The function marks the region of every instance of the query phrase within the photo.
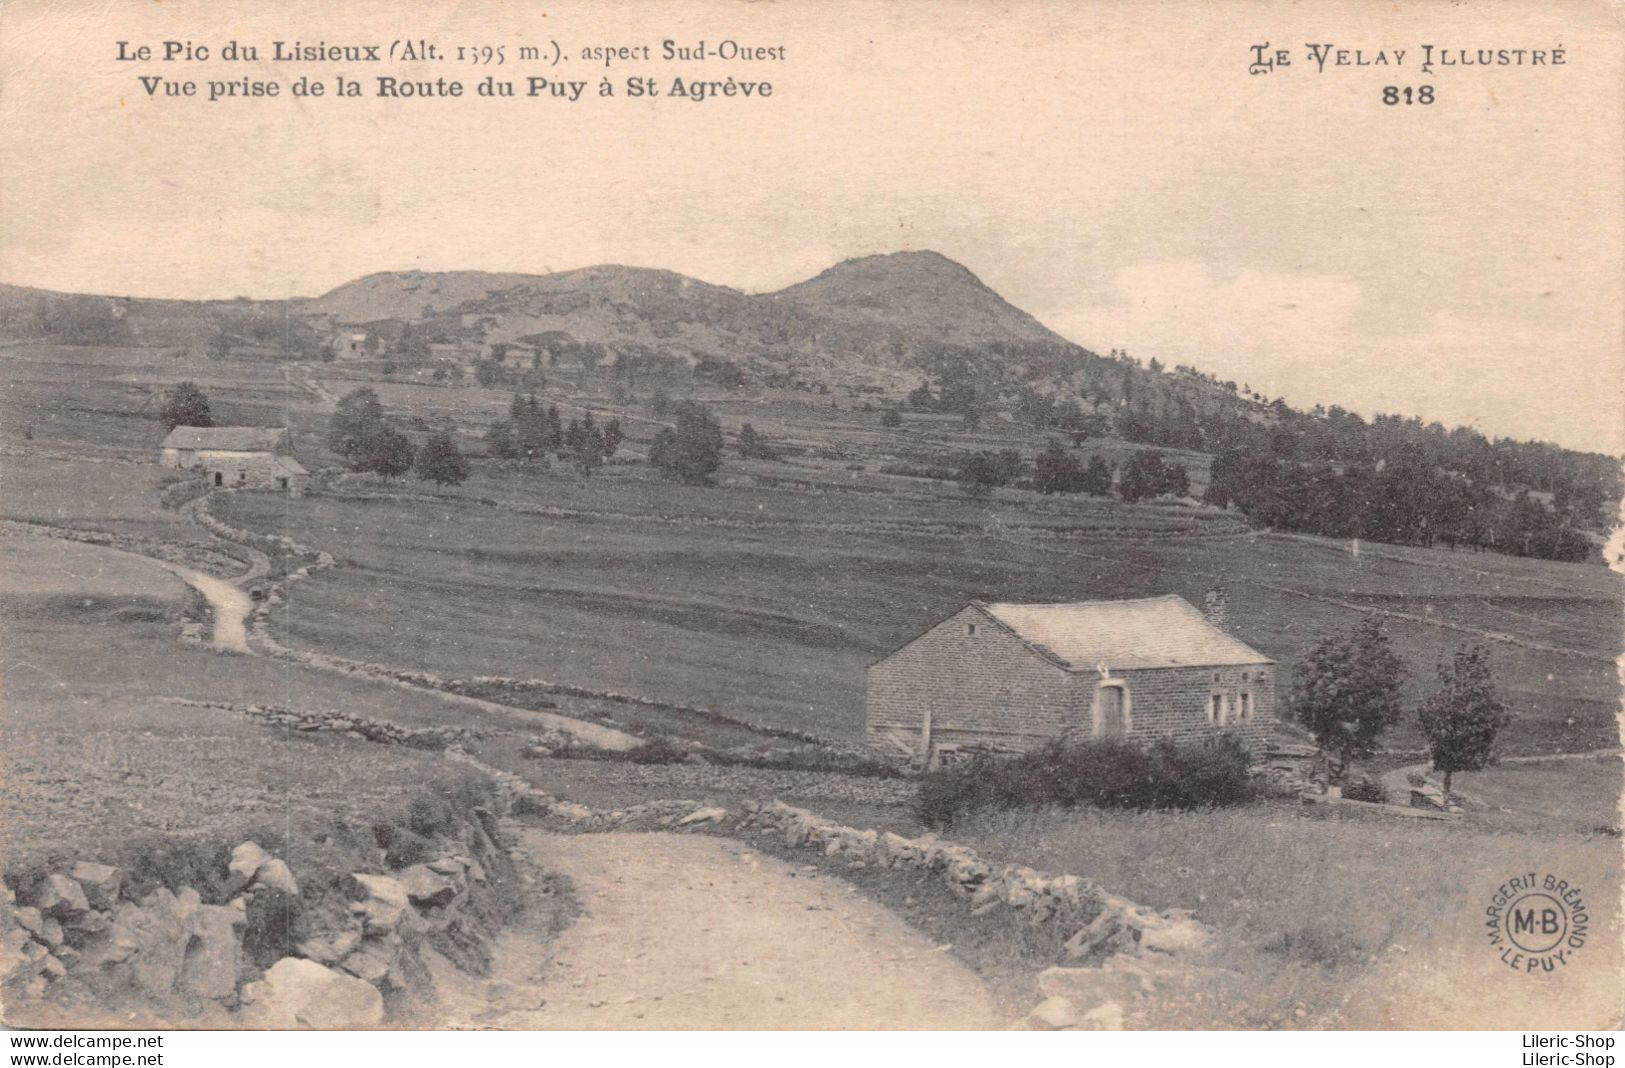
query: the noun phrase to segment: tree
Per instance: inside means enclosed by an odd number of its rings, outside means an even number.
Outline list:
[[[406,436],[381,420],[365,432],[356,455],[351,462],[352,468],[359,471],[371,471],[386,479],[403,475],[413,468],[415,456],[411,442]]]
[[[459,484],[469,476],[470,466],[449,432],[441,431],[430,435],[415,457],[415,467],[418,477],[442,485]]]
[[[887,407],[882,412],[880,419],[880,425],[884,427],[891,428],[899,427],[903,425],[903,419],[900,411],[894,407]]]
[[[475,374],[478,384],[483,388],[490,388],[500,383],[503,376],[503,369],[500,363],[493,360],[481,360],[475,366]]]
[[[1113,473],[1111,467],[1098,455],[1091,458],[1088,464],[1084,467],[1081,475],[1079,488],[1082,493],[1097,496],[1110,496],[1113,485]]]
[[[603,448],[603,454],[606,459],[613,456],[624,439],[624,434],[618,419],[612,418],[604,424],[601,433]]]
[[[1315,644],[1296,668],[1289,704],[1294,718],[1311,732],[1322,750],[1335,757],[1334,778],[1341,779],[1352,759],[1370,757],[1382,732],[1398,721],[1400,714],[1400,686],[1406,673],[1405,664],[1393,651],[1377,617],[1371,614],[1346,635],[1328,635]]]
[[[675,426],[664,427],[657,434],[650,448],[649,457],[652,464],[668,477],[677,479],[689,484],[704,484],[720,465],[723,446],[723,437],[720,425],[703,407],[691,401],[684,401],[677,405]]]
[[[502,460],[511,460],[517,458],[518,450],[514,437],[512,424],[507,420],[499,420],[489,425],[484,438],[486,454],[492,458]]]
[[[1423,702],[1419,709],[1420,727],[1428,740],[1434,769],[1444,773],[1444,793],[1449,795],[1453,774],[1458,771],[1479,770],[1495,762],[1495,739],[1513,716],[1498,697],[1491,674],[1488,650],[1483,645],[1474,644],[1457,648],[1449,664],[1438,665],[1440,688]]]
[[[779,453],[747,422],[741,427],[736,446],[739,456],[744,459],[775,460],[779,459]]]
[[[1162,496],[1186,496],[1190,492],[1188,475],[1183,465],[1164,462],[1154,451],[1142,450],[1136,452],[1125,464],[1117,486],[1123,499],[1130,502]]]
[[[171,389],[166,396],[158,417],[168,430],[178,426],[209,427],[213,425],[208,397],[198,385],[190,381],[183,381]]]
[[[1051,438],[1044,449],[1035,457],[1033,488],[1044,494],[1075,493],[1082,489],[1083,469],[1076,459],[1069,454],[1057,439]]]
[[[984,449],[966,455],[961,462],[956,478],[963,492],[974,498],[988,497],[994,487],[1008,485],[1019,474],[1021,462],[1020,453],[1014,450],[1005,450],[995,453]]]
[[[360,387],[346,394],[338,403],[329,423],[328,446],[349,461],[354,461],[364,441],[375,428],[383,424],[383,408],[375,392],[367,387]]]
[[[207,345],[207,354],[210,359],[217,360],[227,359],[231,353],[231,338],[223,328],[217,328],[211,336]]]

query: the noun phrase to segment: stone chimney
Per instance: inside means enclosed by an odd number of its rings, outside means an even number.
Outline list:
[[[1207,589],[1203,601],[1203,612],[1208,622],[1213,626],[1222,630],[1227,627],[1229,606],[1227,588],[1221,584]]]

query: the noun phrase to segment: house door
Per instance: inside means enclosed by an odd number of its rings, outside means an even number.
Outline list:
[[[213,484],[218,487],[223,485],[223,473],[217,470],[213,475]]]
[[[1102,735],[1125,735],[1127,728],[1124,692],[1122,686],[1108,685],[1099,687],[1097,698],[1097,732]]]

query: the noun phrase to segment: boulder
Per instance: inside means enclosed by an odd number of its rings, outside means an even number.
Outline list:
[[[1150,992],[1155,987],[1147,969],[1129,970],[1118,967],[1058,967],[1045,968],[1038,976],[1039,991],[1046,997],[1064,997],[1079,1006],[1093,1006],[1108,1001],[1130,1001]],[[1113,957],[1107,961],[1136,960],[1130,957]]]
[[[460,876],[470,868],[470,862],[468,858],[454,855],[437,858],[428,862],[427,867],[437,874],[452,877]]]
[[[206,1000],[223,1002],[229,1000],[235,993],[241,961],[240,940],[237,929],[246,922],[242,913],[230,907],[205,905],[199,908],[193,924],[193,937],[184,955],[178,981],[178,988],[188,995]]]
[[[351,906],[352,911],[361,917],[368,931],[392,932],[400,926],[411,906],[405,887],[396,879],[388,876],[368,873],[355,873],[351,875],[352,884],[363,896]]]
[[[447,905],[456,898],[459,889],[456,881],[438,873],[425,864],[416,864],[400,872],[397,877],[411,903],[421,907],[437,907]]]
[[[1053,996],[1046,998],[1030,1012],[1025,1021],[1029,1028],[1035,1030],[1060,1030],[1075,1027],[1081,1020],[1074,1005],[1065,997]]]
[[[1201,952],[1210,945],[1214,933],[1183,910],[1170,910],[1162,915],[1153,914],[1140,917],[1141,931],[1139,942],[1141,951],[1168,954],[1192,954]]]
[[[708,822],[720,822],[728,818],[728,811],[724,808],[716,806],[709,806],[697,809],[677,820],[679,827]]]
[[[299,886],[287,864],[281,859],[272,857],[264,862],[257,870],[253,878],[254,885],[266,887],[297,897],[299,893]]]
[[[156,1001],[174,992],[201,903],[198,892],[188,886],[177,895],[160,888],[141,901],[139,907],[130,907],[127,902],[119,908],[114,926],[122,927],[138,948],[128,961],[136,986]]]
[[[242,1015],[244,1023],[253,1028],[340,1030],[377,1028],[385,1022],[383,998],[375,987],[360,979],[341,974],[310,960],[287,957],[275,963],[265,974],[264,979],[245,988],[245,1000],[249,1001]]]
[[[28,933],[18,926],[7,924],[0,927],[0,989],[9,994],[11,990],[23,988],[38,976],[40,968],[40,958],[29,953],[28,947],[41,945],[31,939]]]
[[[121,874],[118,868],[98,863],[82,861],[74,866],[70,873],[71,878],[79,884],[92,908],[107,910],[112,909],[118,901],[121,883]]]
[[[61,923],[56,918],[43,915],[36,907],[23,907],[15,910],[14,916],[16,923],[40,942],[54,949],[63,943],[63,929]]]
[[[93,909],[64,919],[60,925],[64,938],[72,944],[79,945],[89,936],[107,930],[112,923],[108,913]]]
[[[1109,905],[1086,927],[1067,940],[1064,947],[1068,960],[1099,961],[1113,954],[1136,951],[1140,932],[1138,927],[1130,922],[1124,909]]]
[[[1083,1015],[1080,1025],[1082,1029],[1101,1031],[1119,1031],[1123,1029],[1125,1020],[1125,1012],[1122,1006],[1115,1002],[1108,1002],[1090,1010]]]
[[[247,841],[238,845],[233,851],[228,866],[228,872],[233,877],[229,881],[230,888],[229,893],[248,885],[254,878],[263,864],[272,859],[271,855],[253,841]]]
[[[90,907],[87,897],[78,883],[61,874],[53,873],[43,878],[34,891],[30,903],[42,913],[60,919],[73,916],[88,911]]]

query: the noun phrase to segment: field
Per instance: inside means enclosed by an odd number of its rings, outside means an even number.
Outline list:
[[[850,740],[861,730],[863,668],[970,598],[1047,600],[1179,593],[1195,601],[1216,581],[1230,586],[1233,629],[1289,670],[1313,640],[1379,610],[1411,668],[1405,696],[1414,703],[1432,682],[1433,665],[1461,640],[1489,640],[1498,682],[1518,716],[1506,739],[1508,752],[1576,751],[1615,744],[1620,579],[1601,567],[1250,532],[1235,516],[1197,506],[1057,498],[1003,489],[986,501],[968,500],[951,484],[879,473],[888,461],[976,447],[1037,447],[1043,436],[994,420],[974,431],[930,417],[887,431],[857,398],[699,390],[731,431],[746,420],[794,453],[782,462],[728,460],[711,488],[664,483],[638,459],[659,420],[602,381],[558,379],[542,397],[569,415],[584,408],[621,417],[629,435],[622,459],[587,480],[571,472],[524,473],[479,463],[471,481],[447,491],[416,481],[344,487],[298,500],[235,494],[216,505],[222,517],[332,551],[342,565],[303,585],[277,624],[294,643],[445,674],[536,677],[708,708],[746,719]],[[154,391],[184,376],[204,384],[223,420],[290,423],[299,457],[312,469],[337,461],[323,447],[327,403],[361,381],[352,368],[172,357],[160,350],[26,346],[6,350],[12,380],[0,406],[6,516],[185,541],[198,530],[156,504]],[[440,417],[457,420],[467,443],[508,405],[501,391],[373,381],[392,410],[415,426]],[[1409,722],[1387,740],[1401,751],[1420,744]]]
[[[1519,717],[1507,738],[1511,751],[1568,750],[1608,745],[1614,735],[1617,580],[1604,569],[1465,554],[1406,552],[1252,533],[1193,536],[1190,531],[1226,520],[1190,508],[1001,498],[977,504],[931,483],[882,496],[869,487],[739,484],[696,489],[654,482],[642,467],[616,467],[585,482],[562,475],[480,474],[453,492],[425,495],[420,486],[375,487],[373,500],[317,495],[295,503],[242,495],[224,503],[220,514],[254,529],[279,531],[337,554],[343,565],[303,589],[281,624],[294,641],[377,661],[403,657],[437,672],[542,677],[711,708],[743,718],[850,739],[861,731],[863,671],[869,664],[970,599],[1088,599],[1176,592],[1196,602],[1215,581],[1229,586],[1234,630],[1288,668],[1321,634],[1349,628],[1368,608],[1389,612],[1388,628],[1413,669],[1405,693],[1414,703],[1432,682],[1432,666],[1458,642],[1489,636],[1499,682]],[[1401,749],[1419,744],[1409,724],[1390,739]]]
[[[658,479],[640,459],[657,421],[598,382],[550,384],[545,401],[622,416],[630,435],[623,456],[591,477],[478,463],[468,483],[446,490],[413,480],[328,479],[307,498],[227,493],[213,503],[220,518],[332,552],[339,565],[295,586],[272,625],[288,644],[445,676],[509,675],[669,702],[655,709],[587,697],[557,697],[557,710],[724,746],[774,740],[747,727],[697,717],[682,706],[847,741],[861,737],[865,667],[969,599],[1058,600],[1178,593],[1197,603],[1215,582],[1228,586],[1233,630],[1290,669],[1312,641],[1377,610],[1412,669],[1405,696],[1413,704],[1431,683],[1432,665],[1462,640],[1488,641],[1499,687],[1517,714],[1504,746],[1511,753],[1573,752],[1617,745],[1620,579],[1601,567],[1276,535],[1248,529],[1240,517],[1189,503],[1133,504],[1005,490],[971,501],[949,483],[882,473],[880,467],[969,447],[1039,446],[1042,438],[999,423],[976,431],[927,419],[888,431],[849,397],[834,407],[802,397],[707,395],[731,432],[744,421],[798,452],[777,463],[728,458],[713,487],[685,487]],[[1202,1004],[1163,1004],[1169,1025],[1466,1025],[1531,995],[1525,976],[1504,977],[1476,926],[1484,898],[1508,875],[1537,868],[1583,883],[1598,922],[1578,976],[1617,968],[1619,842],[1593,830],[1618,824],[1618,759],[1514,763],[1457,778],[1470,810],[1461,824],[1366,822],[1271,804],[1202,814],[1040,813],[981,817],[952,834],[999,860],[1082,874],[1148,905],[1193,908],[1224,933],[1226,981]],[[7,531],[0,539],[0,619],[6,651],[4,719],[0,719],[0,852],[9,871],[57,848],[112,853],[155,835],[227,835],[334,820],[363,824],[450,773],[444,757],[343,738],[273,731],[232,712],[179,704],[179,700],[333,708],[413,726],[454,723],[524,731],[535,724],[521,711],[480,716],[421,692],[176,642],[188,591],[155,563],[116,550]],[[158,504],[156,390],[183,377],[203,382],[222,422],[289,423],[306,467],[335,465],[323,444],[328,397],[355,384],[334,371],[168,356],[156,349],[7,348],[8,388],[0,399],[0,517],[204,548],[202,529]],[[917,832],[906,781],[803,772],[524,759],[509,735],[475,743],[479,756],[565,796],[604,808],[655,798],[781,797],[851,823]],[[508,402],[501,392],[380,383],[380,393],[410,427],[454,418],[468,446]],[[1022,940],[965,927],[965,949],[984,973],[1030,976],[1042,964]],[[928,896],[871,879],[862,886],[923,927],[948,923]],[[1389,763],[1416,762],[1417,731],[1409,721],[1387,738]],[[1566,989],[1560,983],[1535,996],[1537,1017]]]
[[[186,601],[185,586],[151,561],[114,550],[25,535],[0,538],[0,635],[6,649],[5,712],[0,727],[0,868],[12,870],[45,851],[72,850],[111,855],[153,835],[220,835],[329,820],[368,821],[455,772],[441,756],[341,738],[275,730],[230,711],[179,705],[176,700],[273,703],[302,708],[335,708],[416,725],[467,721],[467,712],[452,712],[430,696],[177,643],[175,622]],[[524,727],[522,713],[507,720],[491,716],[491,727]]]

